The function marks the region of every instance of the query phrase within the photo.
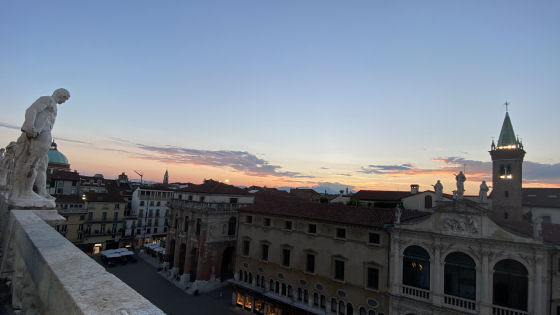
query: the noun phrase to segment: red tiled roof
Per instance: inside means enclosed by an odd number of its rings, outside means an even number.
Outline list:
[[[394,222],[394,209],[376,208],[369,208],[331,204],[316,203],[306,202],[296,197],[291,196],[286,192],[258,192],[255,196],[255,204],[240,209],[240,211],[276,215],[305,218],[326,221],[366,226],[383,227],[384,224],[389,224]],[[428,215],[429,213],[417,211],[404,210],[401,217],[401,221]]]
[[[180,189],[179,191],[190,192],[194,193],[217,194],[240,195],[249,195],[248,191],[231,185],[225,184],[217,181],[211,180],[205,180],[203,184],[197,185],[189,185],[188,187]]]
[[[399,201],[403,198],[411,195],[411,191],[393,191],[371,190],[361,190],[352,196],[353,199],[363,200],[376,201]]]
[[[65,171],[57,170],[59,171],[55,171],[51,174],[47,174],[48,178],[52,180],[76,180],[76,181],[80,180],[80,176],[78,172]]]
[[[111,191],[107,193],[97,193],[93,191],[88,191],[90,192],[85,193],[88,202],[125,202],[124,198],[122,197],[118,191]]]
[[[80,195],[63,195],[57,194],[59,195],[54,195],[52,196],[56,198],[56,203],[82,203],[83,201]]]
[[[139,186],[140,189],[145,190],[151,190],[168,191],[174,191],[175,189],[167,185],[161,184],[155,184],[153,185],[143,185]]]
[[[522,206],[542,207],[555,208],[560,208],[560,188],[522,188]]]

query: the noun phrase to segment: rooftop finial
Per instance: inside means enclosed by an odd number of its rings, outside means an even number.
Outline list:
[[[508,107],[510,103],[506,100],[506,102],[504,104],[506,108],[506,114],[508,111]]]

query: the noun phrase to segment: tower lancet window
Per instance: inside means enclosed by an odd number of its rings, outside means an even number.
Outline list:
[[[501,165],[500,168],[500,178],[503,179],[512,179],[512,168],[510,164],[505,164],[507,165]]]

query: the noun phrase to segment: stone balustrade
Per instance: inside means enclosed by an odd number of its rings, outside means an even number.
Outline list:
[[[65,220],[54,210],[11,210],[8,218],[6,209],[0,209],[4,212],[2,226],[2,256],[1,275],[3,279],[7,279],[12,293],[12,306],[16,313],[27,314],[163,314],[163,312],[123,282],[110,273],[53,229],[51,225],[59,224]]]
[[[444,299],[443,302],[448,306],[460,310],[471,313],[477,313],[477,305],[476,301],[459,297],[451,295],[444,295]]]
[[[526,315],[530,314],[528,312],[515,309],[494,305],[492,307],[492,314],[495,315]]]
[[[425,300],[430,300],[430,291],[415,287],[404,285],[402,287],[402,291],[403,295],[404,295],[418,299]]]

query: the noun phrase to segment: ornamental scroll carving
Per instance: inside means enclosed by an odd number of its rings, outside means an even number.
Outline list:
[[[469,216],[455,216],[453,217],[445,218],[442,225],[444,231],[449,231],[457,233],[468,233],[473,234],[478,233],[479,229],[477,222],[473,218]]]

